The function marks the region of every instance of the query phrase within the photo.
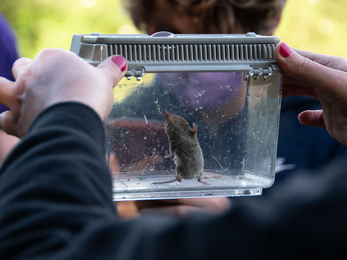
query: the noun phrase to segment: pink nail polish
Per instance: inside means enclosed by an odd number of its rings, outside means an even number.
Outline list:
[[[289,57],[293,52],[293,50],[284,42],[282,42],[280,46],[280,47],[279,51],[281,55],[285,58]]]
[[[120,69],[123,72],[127,67],[127,63],[126,59],[122,56],[118,55],[111,57],[112,62],[116,64]]]

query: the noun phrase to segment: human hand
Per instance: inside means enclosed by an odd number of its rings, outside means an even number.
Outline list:
[[[308,111],[304,111],[298,115],[298,120],[304,125],[326,128],[331,137],[335,139],[347,147],[347,60],[343,58],[318,54],[310,52],[297,50],[293,51],[286,43],[282,42],[276,46],[275,55],[278,63],[285,73],[283,88],[283,97],[290,96],[310,96],[318,99],[322,106],[322,110]]]
[[[104,61],[96,68],[90,65],[73,53],[59,49],[46,49],[39,53],[37,57],[33,60],[26,58],[19,59],[13,64],[12,72],[16,81],[14,82],[8,80],[0,77],[0,102],[11,109],[5,112],[0,115],[0,126],[6,133],[20,137],[23,137],[27,132],[34,119],[45,109],[57,103],[70,101],[79,102],[89,106],[96,111],[102,120],[106,118],[112,108],[113,100],[113,94],[112,89],[125,74],[127,66],[126,60],[121,56],[114,56],[109,58]]]
[[[125,218],[148,214],[164,214],[176,216],[185,216],[192,213],[204,212],[216,215],[222,214],[230,210],[231,206],[231,202],[229,198],[225,197],[214,197],[210,198],[196,198],[182,199],[160,200],[134,201],[118,202],[118,211],[121,217]]]

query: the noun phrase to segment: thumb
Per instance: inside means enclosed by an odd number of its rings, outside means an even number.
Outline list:
[[[341,86],[341,82],[344,82],[346,78],[345,73],[341,71],[321,65],[321,64],[303,56],[299,54],[290,48],[285,42],[282,42],[276,46],[275,52],[275,56],[278,64],[284,72],[296,82],[300,82],[304,85],[308,85],[314,88],[319,91],[327,97],[335,97],[342,94],[346,92],[344,88]],[[311,53],[311,57],[318,54]]]
[[[123,56],[117,55],[105,59],[102,63],[99,64],[97,68],[105,75],[107,79],[111,80],[112,85],[113,87],[117,85],[118,83],[124,76],[127,70],[127,62],[126,60]]]
[[[18,136],[18,134],[15,130],[13,126],[13,121],[12,112],[9,110],[6,111],[0,114],[0,130],[2,130],[6,133],[12,135]]]
[[[302,112],[298,115],[298,119],[300,123],[307,126],[311,126],[325,128],[325,124],[323,114],[323,110],[307,110]]]

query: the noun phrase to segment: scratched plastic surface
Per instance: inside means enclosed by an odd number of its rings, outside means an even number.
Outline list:
[[[252,76],[245,81],[243,72],[214,72],[212,73],[169,73],[147,74],[138,81],[133,77],[129,80],[125,77],[114,89],[114,105],[109,117],[105,122],[107,150],[107,159],[112,173],[114,189],[114,200],[131,200],[220,196],[235,196],[260,195],[263,188],[268,188],[273,184],[275,167],[282,82],[280,73],[275,73],[264,81],[261,75],[255,80]],[[169,141],[164,129],[165,122],[162,111],[168,111],[184,118],[192,128],[193,122],[198,126],[197,135],[204,157],[204,168],[202,180],[209,185],[202,184],[195,179],[178,181],[162,184],[152,183],[172,180],[175,176],[175,157],[164,158],[169,152]]]

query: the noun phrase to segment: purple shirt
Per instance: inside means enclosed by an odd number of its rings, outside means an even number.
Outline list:
[[[16,41],[13,29],[11,27],[3,15],[0,12],[0,76],[8,79],[14,81],[14,79],[11,70],[12,70],[12,66],[16,59],[18,59],[18,53],[16,47]],[[8,108],[1,104],[0,105],[0,113],[8,109]]]
[[[168,87],[170,93],[177,97],[180,101],[185,103],[195,109],[202,108],[210,108],[222,105],[229,102],[234,99],[240,89],[246,87],[242,72],[188,72],[184,73],[157,73],[157,81],[161,84]]]

